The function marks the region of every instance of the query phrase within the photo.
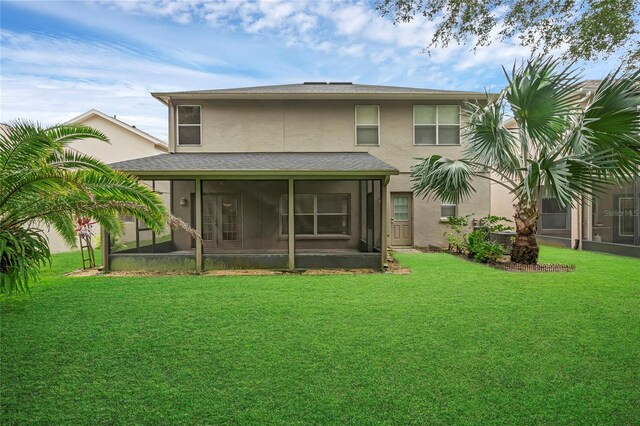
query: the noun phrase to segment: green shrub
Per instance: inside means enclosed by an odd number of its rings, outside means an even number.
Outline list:
[[[507,218],[489,215],[479,220],[478,224],[472,232],[467,235],[467,256],[477,261],[483,263],[495,263],[504,253],[503,247],[499,243],[491,241],[490,237],[492,233],[502,232],[511,229],[501,223],[508,220]]]
[[[448,224],[451,230],[444,233],[444,235],[448,243],[448,251],[457,254],[462,254],[466,252],[466,244],[467,246],[465,228],[469,227],[469,219],[472,215],[471,214],[464,216],[452,216],[448,218]]]
[[[448,252],[455,254],[463,254],[476,261],[483,263],[487,263],[496,262],[504,253],[504,249],[499,243],[490,241],[490,237],[492,233],[496,233],[511,229],[502,223],[510,221],[503,217],[489,215],[480,219],[477,224],[471,232],[467,232],[472,214],[464,216],[453,216],[449,218],[448,223],[450,229],[444,235],[448,243]]]

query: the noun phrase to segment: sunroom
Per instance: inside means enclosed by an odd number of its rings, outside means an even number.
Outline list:
[[[147,229],[143,222],[125,218],[125,233],[118,236],[102,236],[107,243],[102,262],[107,270],[194,270],[267,268],[272,269],[358,268],[381,269],[386,262],[387,186],[390,175],[398,174],[398,170],[368,153],[357,152],[337,153],[186,153],[164,154],[112,164],[112,168],[136,175],[159,194],[172,214],[196,229],[202,238],[199,242],[184,231],[168,229],[158,234]]]

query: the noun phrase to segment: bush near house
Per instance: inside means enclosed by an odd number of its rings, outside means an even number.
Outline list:
[[[512,229],[501,222],[508,222],[507,218],[489,215],[478,220],[476,225],[470,228],[469,220],[474,215],[466,215],[449,217],[448,224],[451,230],[444,233],[449,245],[448,250],[454,254],[461,254],[481,263],[494,263],[504,255],[504,247],[496,241],[492,241],[491,235]]]

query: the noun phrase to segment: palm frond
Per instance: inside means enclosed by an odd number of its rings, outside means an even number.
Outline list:
[[[465,157],[472,161],[492,168],[511,178],[516,176],[519,164],[517,139],[510,130],[504,127],[505,115],[505,105],[501,99],[493,102],[489,99],[485,106],[477,103],[467,103],[465,109],[469,118],[463,130],[467,142],[464,152]]]
[[[170,220],[167,210],[158,194],[132,176],[112,170],[99,160],[72,150],[68,145],[74,141],[88,139],[107,141],[105,134],[86,126],[72,126],[60,125],[46,128],[26,121],[15,121],[0,137],[0,241],[2,268],[0,272],[0,291],[21,291],[25,289],[29,281],[37,277],[40,266],[49,259],[47,241],[39,227],[54,227],[69,244],[75,244],[75,217],[81,216],[92,217],[109,231],[116,233],[122,231],[122,222],[117,218],[119,214],[131,215],[144,222],[154,231],[161,232]]]
[[[547,58],[539,56],[527,61],[518,69],[514,69],[511,75],[504,71],[509,83],[504,93],[520,130],[523,155],[530,151],[545,151],[557,144],[561,136],[567,129],[569,125],[567,118],[578,110],[576,95],[580,87],[580,77],[577,71],[572,69],[572,64],[562,67],[559,59]]]
[[[640,71],[621,73],[615,71],[602,80],[595,92],[592,99],[585,108],[583,116],[579,123],[567,137],[568,143],[575,152],[592,157],[594,166],[606,169],[612,181],[625,182],[639,170],[640,158]],[[598,161],[603,159],[604,163]]]
[[[413,193],[424,198],[436,198],[448,203],[458,203],[462,200],[468,198],[475,192],[475,188],[472,186],[471,182],[476,174],[474,167],[464,160],[453,160],[437,155],[433,155],[422,160],[411,168],[411,177],[413,184]]]

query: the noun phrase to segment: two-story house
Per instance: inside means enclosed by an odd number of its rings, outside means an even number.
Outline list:
[[[465,118],[460,109],[465,101],[487,99],[484,93],[338,83],[312,83],[300,84],[151,94],[168,107],[169,153],[112,164],[114,168],[134,174],[145,180],[161,194],[173,213],[197,229],[202,237],[202,245],[176,230],[155,235],[139,222],[133,244],[123,244],[113,238],[104,260],[109,269],[199,269],[260,267],[269,268],[381,268],[386,262],[386,246],[443,246],[447,216],[471,213],[486,215],[490,209],[490,186],[486,179],[475,183],[477,193],[461,206],[413,198],[410,168],[418,159],[435,153],[454,158],[460,155],[465,143],[460,133]]]

